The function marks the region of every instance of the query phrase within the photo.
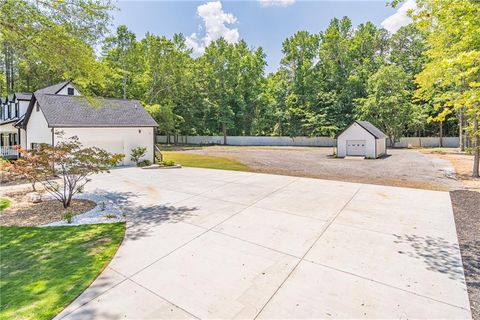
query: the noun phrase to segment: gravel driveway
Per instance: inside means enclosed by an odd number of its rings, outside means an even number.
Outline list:
[[[360,159],[340,159],[332,157],[333,148],[299,147],[248,147],[212,146],[210,147],[175,148],[175,150],[193,153],[224,157],[236,159],[246,164],[258,172],[291,175],[324,179],[395,186],[421,188],[446,191],[460,188],[461,184],[453,178],[454,169],[449,161],[414,150],[404,149],[388,149],[389,156],[376,160]]]
[[[125,212],[128,220],[126,237],[115,257],[100,277],[57,318],[70,319],[166,319],[181,318],[240,319],[375,318],[417,318],[468,319],[471,315],[449,194],[442,192],[243,172],[187,168],[168,170],[144,170],[136,168],[122,168],[95,177],[86,190],[115,201]]]

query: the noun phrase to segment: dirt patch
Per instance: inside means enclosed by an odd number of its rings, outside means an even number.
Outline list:
[[[450,192],[455,219],[458,238],[461,251],[464,269],[471,307],[472,315],[473,319],[480,319],[480,228],[480,193],[472,191],[460,190]]]
[[[444,148],[440,149],[421,149],[420,151],[424,153],[449,161],[454,167],[457,179],[462,182],[464,189],[471,190],[480,192],[480,179],[472,177],[473,155],[470,155],[463,152],[460,152],[456,149],[451,149]]]
[[[18,192],[8,193],[4,195],[4,196],[12,200],[11,206],[0,213],[0,225],[33,226],[43,225],[57,221],[62,220],[64,217],[65,210],[60,202],[56,200],[49,200],[38,203],[30,203],[25,200],[25,192]],[[96,206],[95,202],[89,200],[79,199],[73,199],[69,210],[75,215],[77,215],[88,211],[92,209]]]
[[[454,169],[449,161],[427,154],[422,153],[416,150],[402,149],[388,149],[389,156],[374,160],[339,159],[332,156],[334,148],[328,147],[323,148],[317,147],[247,147],[227,146],[189,147],[177,147],[171,150],[233,159],[248,165],[253,171],[257,172],[324,179],[341,181],[426,189],[448,191],[461,188],[462,184],[454,178]]]

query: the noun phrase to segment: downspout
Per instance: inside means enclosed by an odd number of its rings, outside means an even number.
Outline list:
[[[20,128],[17,128],[18,134],[18,144],[21,148],[21,133]],[[22,155],[18,152],[18,148],[17,150],[18,154],[17,158],[18,158]]]
[[[52,134],[52,148],[55,144],[54,143],[54,128],[53,126],[51,130]]]
[[[152,164],[155,164],[155,159],[156,143],[156,128],[154,127],[152,127],[153,137],[153,155]]]

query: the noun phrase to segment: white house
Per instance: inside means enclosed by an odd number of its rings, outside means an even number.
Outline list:
[[[368,158],[377,158],[385,154],[386,154],[386,139],[387,137],[383,132],[367,121],[355,121],[353,123],[337,136],[337,156],[342,158],[348,156],[362,156]]]
[[[147,147],[146,159],[154,162],[155,138],[155,129],[158,125],[143,107],[139,101],[120,99],[95,98],[83,96],[70,80],[35,91],[23,108],[19,102],[18,111],[14,115],[7,110],[7,118],[0,123],[2,138],[2,155],[8,157],[16,156],[13,146],[19,144],[24,148],[31,149],[43,144],[55,145],[58,140],[57,132],[62,131],[65,137],[77,136],[84,146],[95,146],[106,150],[112,153],[124,153],[125,157],[122,164],[127,165],[133,164],[130,159],[131,149],[137,147]],[[3,105],[14,105],[20,101],[16,94]],[[4,132],[10,134],[6,139]]]

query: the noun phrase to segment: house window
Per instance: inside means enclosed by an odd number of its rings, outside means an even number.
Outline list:
[[[37,112],[41,109],[39,109],[39,105],[37,101],[36,106],[36,110]]]
[[[15,117],[18,118],[19,114],[19,102],[15,103]]]
[[[9,104],[7,105],[8,115],[8,119],[12,118],[11,117],[11,104]]]
[[[67,88],[67,91],[68,95],[74,95],[74,88]]]

